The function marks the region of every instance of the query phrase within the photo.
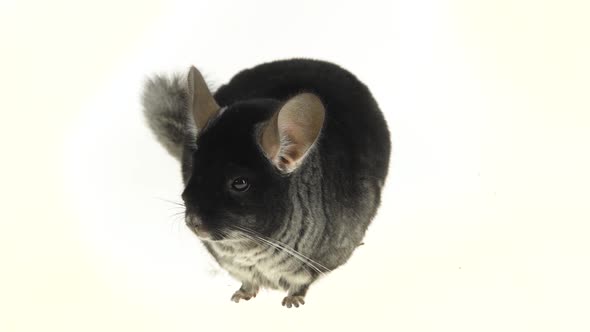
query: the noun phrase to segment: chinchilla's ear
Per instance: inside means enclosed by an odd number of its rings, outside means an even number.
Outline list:
[[[262,149],[271,162],[283,173],[289,173],[297,169],[302,162],[309,151],[318,138],[324,122],[325,114],[325,109],[320,99],[315,95],[311,93],[302,93],[291,98],[277,111],[269,121],[263,125],[259,139],[259,143]]]
[[[207,123],[218,112],[220,108],[213,97],[201,73],[193,66],[189,69],[188,80],[188,106],[190,114],[192,114],[197,130],[200,131]]]

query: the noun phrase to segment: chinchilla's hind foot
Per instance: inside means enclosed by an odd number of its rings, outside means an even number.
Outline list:
[[[297,295],[289,295],[284,298],[282,302],[282,305],[288,307],[286,308],[290,308],[293,307],[291,306],[298,307],[305,304],[304,297],[305,296]]]
[[[234,293],[231,298],[231,301],[238,303],[239,303],[240,300],[245,300],[247,301],[251,299],[251,298],[255,298],[259,290],[259,286],[251,286],[243,284],[242,284],[241,288]]]
[[[289,290],[288,295],[282,300],[282,305],[288,308],[294,307],[298,307],[305,304],[304,298],[308,289],[309,285],[301,285],[299,286],[292,286]]]

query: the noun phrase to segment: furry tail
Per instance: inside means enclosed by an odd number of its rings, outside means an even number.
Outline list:
[[[145,83],[142,99],[142,102],[147,123],[158,140],[171,155],[181,161],[185,135],[188,120],[186,82],[178,75],[167,77],[156,75]]]

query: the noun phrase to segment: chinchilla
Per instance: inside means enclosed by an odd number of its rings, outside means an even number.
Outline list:
[[[361,242],[380,203],[381,192],[388,170],[390,151],[390,136],[385,120],[369,89],[351,73],[332,63],[305,59],[294,59],[267,63],[241,71],[213,94],[197,68],[191,67],[187,78],[155,76],[146,83],[143,98],[144,112],[151,130],[169,153],[180,161],[185,188],[181,195],[184,202],[186,224],[202,241],[215,260],[243,285],[230,298],[237,302],[255,297],[261,287],[284,290],[289,292],[281,304],[288,307],[302,305],[309,286],[317,279],[345,263]]]

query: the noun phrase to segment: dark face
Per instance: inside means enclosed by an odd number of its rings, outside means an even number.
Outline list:
[[[269,237],[281,221],[286,199],[287,179],[279,173],[263,154],[257,144],[256,125],[269,117],[276,106],[275,102],[265,101],[232,105],[210,123],[198,136],[196,142],[197,148],[186,148],[183,166],[186,186],[182,196],[186,206],[186,223],[200,238],[208,240],[220,240],[231,237],[237,232],[243,232],[244,228]]]

